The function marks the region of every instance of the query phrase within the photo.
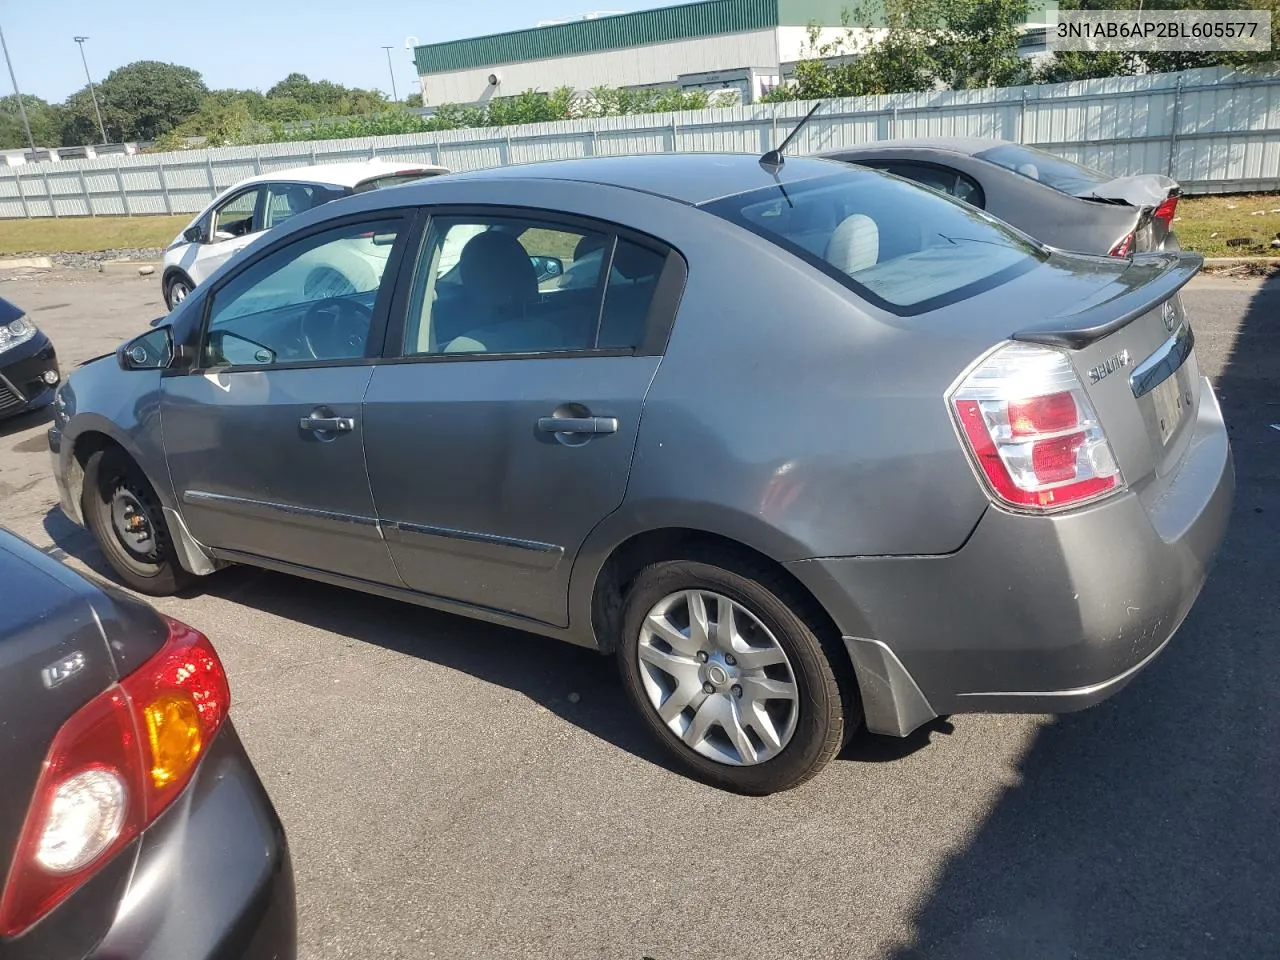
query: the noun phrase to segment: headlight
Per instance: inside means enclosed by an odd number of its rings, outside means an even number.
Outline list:
[[[31,340],[36,335],[37,327],[24,317],[20,317],[6,325],[0,325],[0,353]]]

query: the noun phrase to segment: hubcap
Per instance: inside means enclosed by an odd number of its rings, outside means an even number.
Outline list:
[[[706,590],[690,590],[668,595],[651,609],[641,628],[638,652],[641,679],[651,704],[663,722],[693,750],[713,760],[730,765],[754,765],[775,757],[793,737],[799,715],[799,696],[791,663],[773,635],[750,610],[728,597]]]
[[[147,509],[135,493],[126,487],[120,487],[113,496],[111,506],[112,525],[118,540],[130,553],[141,559],[151,560],[156,556],[155,528]]]
[[[188,290],[186,286],[183,282],[179,281],[174,283],[171,289],[171,297],[172,301],[175,306],[182,302],[188,294]]]

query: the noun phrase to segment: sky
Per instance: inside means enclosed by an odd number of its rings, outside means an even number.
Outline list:
[[[564,18],[594,10],[631,11],[669,5],[676,0],[495,0],[413,0],[257,0],[150,0],[141,3],[134,0],[28,0],[0,5],[0,21],[20,90],[57,103],[85,85],[84,69],[73,36],[88,36],[85,49],[93,79],[99,81],[115,68],[137,60],[159,60],[196,68],[211,89],[231,87],[266,89],[292,71],[353,86],[391,91],[385,46],[390,44],[396,86],[401,99],[416,89],[417,79],[405,38],[416,37],[423,44],[532,27],[540,20]],[[0,73],[0,95],[13,93],[7,74]]]

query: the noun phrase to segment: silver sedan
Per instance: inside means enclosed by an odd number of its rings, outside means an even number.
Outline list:
[[[544,634],[619,656],[623,686],[646,723],[687,771],[728,789],[763,794],[813,776],[859,727],[901,737],[936,716],[966,711],[1056,712],[1084,708],[1116,692],[1164,648],[1197,596],[1225,530],[1233,489],[1232,459],[1218,403],[1196,365],[1193,334],[1178,295],[1201,261],[1177,252],[1122,259],[1055,253],[974,208],[882,173],[821,160],[671,155],[567,161],[449,176],[336,201],[292,219],[215,273],[161,325],[75,372],[59,392],[50,441],[64,511],[89,527],[123,582],[154,595],[190,589],[228,563],[258,565]]]

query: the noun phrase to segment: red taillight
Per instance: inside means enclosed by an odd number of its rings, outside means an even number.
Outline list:
[[[134,672],[77,711],[59,730],[46,756],[0,900],[0,936],[14,936],[31,926],[93,875],[173,801],[190,780],[199,759],[228,714],[229,692],[225,674],[208,638],[180,622],[166,618],[170,635],[161,650]]]
[[[994,352],[966,377],[951,397],[951,404],[962,433],[989,489],[1000,500],[1023,509],[1046,510],[1076,505],[1121,488],[1123,481],[1106,437],[1081,384],[1064,353],[1028,344],[1011,344]]]
[[[1110,256],[1122,258],[1127,258],[1132,254],[1136,239],[1136,232],[1131,232],[1116,244],[1109,253]]]
[[[1153,219],[1162,221],[1166,227],[1170,227],[1176,212],[1179,197],[1175,196],[1167,199],[1156,208],[1152,215]]]
[[[1042,433],[1050,433],[1072,428],[1079,420],[1076,404],[1070,392],[1062,392],[1025,400],[1009,402],[1009,420],[1013,437],[1029,436]]]

